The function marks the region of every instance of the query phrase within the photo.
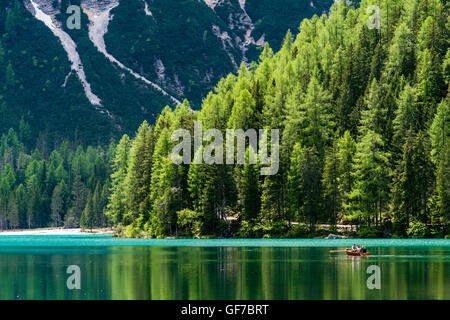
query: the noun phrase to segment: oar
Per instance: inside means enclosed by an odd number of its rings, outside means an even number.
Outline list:
[[[331,253],[338,252],[346,252],[346,250],[330,250],[329,252]]]

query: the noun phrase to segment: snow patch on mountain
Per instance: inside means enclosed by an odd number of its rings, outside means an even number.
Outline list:
[[[77,51],[77,46],[70,36],[65,32],[57,22],[52,15],[57,14],[58,10],[46,3],[40,2],[44,5],[42,11],[38,4],[32,0],[30,0],[31,8],[28,4],[26,9],[29,9],[36,18],[45,24],[60,41],[68,56],[68,58],[71,63],[71,72],[66,77],[63,86],[65,86],[72,72],[75,71],[84,89],[86,97],[88,98],[91,104],[101,108],[101,99],[93,93],[90,85],[87,80],[81,59]],[[102,108],[99,111],[105,112],[110,115],[108,111]]]
[[[137,73],[119,61],[107,51],[104,37],[108,30],[109,22],[113,19],[113,15],[110,14],[111,10],[119,5],[119,0],[114,0],[109,2],[109,5],[99,8],[93,0],[81,2],[83,11],[88,17],[90,22],[89,26],[89,35],[96,48],[111,62],[115,64],[135,77],[135,78],[140,80],[151,86],[165,96],[167,96],[176,104],[182,104],[179,100],[172,96],[157,84],[147,79],[143,76]]]

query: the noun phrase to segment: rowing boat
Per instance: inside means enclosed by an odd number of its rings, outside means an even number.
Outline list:
[[[370,252],[363,253],[361,252],[355,252],[349,249],[346,249],[346,254],[350,256],[366,256],[370,255]]]

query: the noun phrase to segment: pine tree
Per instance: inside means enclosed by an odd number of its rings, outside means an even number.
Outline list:
[[[85,185],[81,180],[80,174],[76,174],[72,187],[72,191],[71,193],[72,197],[71,206],[65,217],[64,227],[69,228],[78,227],[80,224],[80,219],[84,209],[85,209],[87,200],[88,192]]]
[[[438,167],[437,174],[436,192],[437,194],[437,211],[432,222],[436,222],[444,224],[450,223],[450,142],[447,142],[442,151],[441,156],[441,160]]]
[[[304,156],[304,151],[299,142],[294,146],[290,161],[290,166],[288,176],[288,204],[289,218],[295,221],[299,221],[300,217],[302,214],[302,208],[304,196],[302,192],[303,190],[301,186],[301,172],[300,170],[301,162]]]
[[[130,139],[128,135],[124,135],[117,146],[112,166],[113,173],[111,175],[111,187],[109,201],[107,207],[106,214],[113,224],[117,225],[122,222],[123,217],[126,211],[127,199],[127,191],[128,187],[126,183],[126,179],[128,172],[128,166],[131,143]]]
[[[151,232],[152,236],[159,237],[171,235],[175,231],[176,223],[176,212],[182,209],[181,206],[177,208],[173,208],[174,206],[175,198],[179,195],[178,188],[175,187],[175,176],[176,174],[174,164],[165,156],[158,156],[158,158],[155,162],[152,174],[152,195],[153,209],[151,221]],[[161,144],[157,144],[154,155],[159,154]],[[160,137],[160,139],[164,137],[164,132]],[[177,201],[180,206],[182,201]]]
[[[304,148],[298,143],[295,147],[291,159],[291,166],[288,177],[289,193],[289,200],[290,216],[307,222],[310,226],[311,233],[315,231],[315,225],[321,209],[321,176],[319,159],[315,148]]]
[[[397,102],[398,106],[396,113],[396,117],[394,121],[394,128],[395,132],[394,137],[394,142],[398,148],[402,148],[401,147],[408,131],[411,130],[414,132],[418,132],[421,128],[421,119],[423,119],[422,111],[419,107],[417,99],[417,93],[415,89],[408,84],[406,85],[400,94],[399,98]]]
[[[16,82],[15,77],[15,73],[12,65],[10,61],[6,68],[5,73],[5,90],[10,87],[14,86]]]
[[[201,146],[197,151],[194,156],[193,163],[190,165],[188,175],[188,188],[192,202],[194,211],[199,212],[203,212],[202,202],[204,183],[205,185],[205,165],[200,163],[200,156],[201,158],[203,153],[203,149]]]
[[[249,91],[245,89],[241,93],[234,104],[231,116],[228,121],[228,128],[238,129],[242,129],[246,130],[250,128],[254,128],[257,121],[255,114],[255,102],[251,95]]]
[[[38,180],[36,175],[32,175],[27,183],[27,194],[28,198],[27,211],[27,222],[28,228],[36,227],[40,227],[41,223],[39,215],[41,208],[41,190],[39,185]]]
[[[338,127],[340,132],[348,130],[352,132],[356,132],[354,114],[357,107],[359,84],[354,78],[360,77],[355,73],[357,72],[356,68],[355,53],[354,47],[352,43],[350,43],[343,53],[342,61],[343,61],[341,68],[342,75],[340,75],[341,81],[337,90],[336,109],[335,113]]]
[[[15,192],[15,196],[18,206],[19,222],[19,226],[24,229],[27,225],[26,220],[27,222],[27,210],[26,205],[27,207],[26,194],[25,189],[22,183],[16,188]]]
[[[165,192],[165,190],[161,190],[158,186],[165,183],[164,179],[162,178],[165,173],[164,170],[169,169],[173,172],[173,169],[168,167],[166,163],[170,161],[168,157],[171,151],[172,143],[170,139],[170,134],[168,129],[164,128],[162,131],[156,144],[153,156],[153,160],[151,180],[152,187],[151,192],[151,201],[154,203],[161,194]],[[174,172],[172,176],[173,179]]]
[[[205,180],[202,199],[202,206],[203,210],[201,212],[205,220],[204,227],[206,234],[214,234],[221,221],[228,224],[227,215],[228,209],[234,207],[236,202],[236,190],[235,183],[232,176],[232,172],[229,166],[213,164],[214,165],[205,165],[204,170],[204,174]]]
[[[440,21],[438,21],[442,19],[432,16],[428,16],[423,23],[417,36],[417,44],[418,50],[422,51],[429,50],[441,57],[445,55],[445,39],[446,39],[444,22],[445,18]],[[440,8],[436,10],[443,10]]]
[[[256,155],[251,147],[248,147],[246,153],[246,160],[242,171],[241,182],[241,192],[240,199],[242,207],[242,219],[247,221],[254,220],[257,218],[260,211],[261,190],[260,181],[260,173],[258,165],[250,164],[249,162],[250,154],[253,153],[255,158]]]
[[[92,196],[92,225],[95,227],[103,227],[104,225],[105,217],[104,219],[103,208],[104,204],[103,203],[101,185],[98,181]]]
[[[394,78],[395,75],[403,75],[406,77],[412,74],[414,70],[414,50],[413,35],[409,27],[404,23],[400,23],[396,29],[394,37],[391,42],[392,44],[389,49],[388,58],[385,76],[389,78],[385,80]]]
[[[370,130],[374,132],[383,136],[387,130],[387,111],[386,107],[383,103],[383,92],[380,84],[374,79],[369,89],[369,92],[365,102],[366,109],[362,111],[360,125],[360,134],[364,134],[366,130]]]
[[[313,77],[310,82],[303,102],[301,105],[298,116],[303,123],[303,127],[300,138],[303,146],[308,147],[315,147],[318,152],[320,157],[324,157],[325,149],[331,137],[334,124],[331,119],[330,108],[331,110],[330,96],[327,92],[323,90],[317,79]]]
[[[264,182],[262,186],[261,206],[260,219],[263,221],[268,223],[276,221],[280,218],[280,213],[278,200],[277,195],[277,185],[273,176],[267,176],[264,178]]]
[[[110,195],[109,191],[111,187],[110,186],[110,182],[108,179],[103,186],[102,188],[101,197],[101,205],[100,205],[102,220],[101,218],[99,226],[102,227],[107,227],[111,225],[108,221],[108,217],[106,214],[107,207],[109,195]]]
[[[232,174],[232,168],[228,165],[220,165],[214,164],[210,165],[204,164],[196,164],[201,157],[203,148],[199,148],[195,154],[193,164],[190,165],[188,176],[188,187],[192,201],[194,210],[202,215],[203,219],[203,232],[207,234],[213,234],[220,220],[228,224],[227,215],[227,211],[235,206],[236,202],[236,186]]]
[[[423,111],[423,118],[420,119],[423,124],[422,128],[428,127],[432,120],[436,111],[436,106],[443,94],[442,74],[441,73],[441,63],[436,54],[427,49],[425,49],[420,55],[419,61],[417,68],[418,92],[422,105]]]
[[[353,170],[355,182],[352,190],[349,196],[349,203],[345,206],[348,211],[348,220],[352,221],[356,219],[360,222],[362,218],[369,225],[374,221],[377,225],[382,219],[382,213],[388,203],[387,198],[389,187],[391,173],[389,167],[389,154],[383,150],[384,145],[381,136],[369,130],[361,139],[357,146],[357,154]]]
[[[65,206],[63,196],[63,186],[59,183],[54,189],[51,202],[52,220],[53,226],[57,227],[61,226],[63,220],[64,206]]]
[[[22,21],[22,17],[21,6],[18,0],[14,0],[14,4],[13,8],[9,11],[6,17],[5,26],[5,30],[14,37],[17,33],[17,28],[21,25]]]
[[[91,230],[94,228],[95,222],[95,214],[94,209],[93,198],[91,193],[89,193],[87,199],[86,206],[83,211],[80,220],[80,225],[83,229],[87,229]]]
[[[429,215],[428,200],[431,194],[433,177],[432,165],[429,156],[429,151],[425,137],[421,131],[416,136],[412,131],[408,131],[403,149],[403,157],[396,170],[394,189],[393,188],[394,219],[401,231],[405,231],[409,227],[409,223],[414,219],[427,224]]]
[[[17,202],[15,198],[14,193],[11,193],[8,202],[8,215],[9,227],[13,229],[16,229],[19,225],[19,211]]]
[[[137,218],[141,217],[140,221],[141,227],[148,221],[151,208],[151,203],[150,199],[151,191],[151,183],[153,159],[154,140],[153,131],[146,121],[140,127],[131,149],[126,182],[128,189],[127,200],[128,198],[127,211],[123,218],[124,225],[128,225],[134,222],[137,222]]]
[[[380,44],[378,44],[375,49],[372,58],[371,65],[371,69],[369,79],[375,80],[379,81],[381,77],[382,73],[383,62],[384,58],[383,53],[384,55],[383,49]]]
[[[353,189],[355,178],[353,171],[355,163],[355,155],[357,150],[357,146],[355,141],[351,136],[349,131],[346,131],[342,137],[338,141],[338,152],[339,174],[338,180],[339,186],[339,192],[342,198],[341,203],[341,207],[344,208],[344,205],[349,202],[349,196],[352,189]],[[347,212],[343,212],[344,216]]]
[[[327,211],[331,224],[336,225],[338,217],[337,216],[340,209],[340,205],[341,197],[339,189],[339,178],[340,174],[339,167],[340,167],[338,150],[337,143],[335,143],[328,151],[325,159],[325,163],[323,171],[322,186],[323,184],[324,209]]]
[[[25,145],[29,145],[31,137],[31,130],[29,125],[24,119],[24,117],[22,117],[19,124],[19,140],[23,142]]]
[[[434,119],[432,124],[430,128],[430,133],[431,143],[432,149],[431,154],[433,162],[436,164],[440,161],[441,157],[440,155],[445,146],[450,139],[450,102],[448,99],[444,99],[439,105]]]
[[[300,166],[302,188],[302,192],[304,196],[303,208],[303,212],[310,226],[310,231],[315,232],[315,225],[321,209],[320,197],[321,193],[321,170],[318,156],[315,148],[306,148],[304,151],[304,156],[301,161]]]

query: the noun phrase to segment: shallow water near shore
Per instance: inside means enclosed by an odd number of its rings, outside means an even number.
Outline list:
[[[46,236],[0,236],[0,299],[156,299],[340,299],[450,299],[450,240],[426,239],[420,240],[380,239],[284,239],[280,240],[260,239],[235,239],[193,240],[187,239],[165,240],[120,239],[107,235]],[[372,254],[368,257],[349,257],[343,252],[329,252],[349,247],[354,243],[364,244]],[[80,290],[68,290],[66,282],[69,276],[66,271],[71,264],[80,267]],[[369,289],[366,282],[371,275],[367,268],[374,265],[380,268],[380,289]]]

